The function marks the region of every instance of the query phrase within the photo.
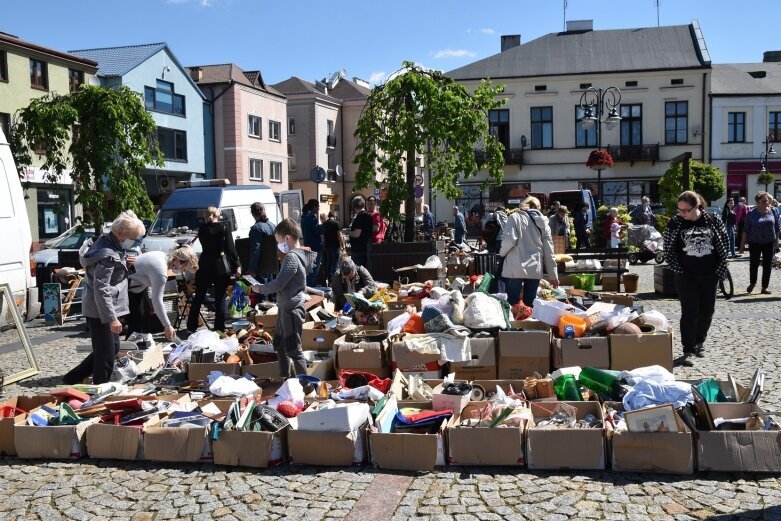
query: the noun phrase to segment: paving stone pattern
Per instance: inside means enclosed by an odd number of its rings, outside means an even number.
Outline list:
[[[781,519],[781,482],[777,476],[703,473],[687,477],[606,472],[532,472],[522,469],[478,467],[448,467],[434,472],[412,474],[411,483],[368,466],[357,468],[282,467],[263,471],[224,468],[211,465],[169,465],[84,459],[77,461],[25,461],[7,457],[0,460],[0,519],[123,519],[130,520],[185,519],[200,520],[223,519],[380,519],[355,506],[371,483],[370,491],[383,490],[381,497],[367,499],[398,503],[392,519],[471,520],[517,519],[566,520],[571,518],[656,520],[729,519]],[[778,376],[781,360],[776,333],[781,325],[781,272],[774,272],[771,284],[772,295],[744,295],[748,280],[747,258],[730,262],[737,295],[729,301],[719,297],[705,358],[696,360],[695,368],[675,369],[681,378],[725,377],[728,373],[745,385],[759,363],[767,374],[763,406],[776,411],[781,407],[781,383]],[[75,346],[89,341],[77,335],[83,326],[77,324],[59,328],[32,327],[30,332],[41,368],[41,375],[7,388],[5,394],[29,393],[55,385],[62,373],[84,355],[75,351]],[[632,267],[640,276],[640,298],[648,309],[656,309],[671,317],[677,338],[679,307],[678,299],[659,299],[653,292],[653,263]],[[675,355],[680,354],[680,345],[675,345]]]

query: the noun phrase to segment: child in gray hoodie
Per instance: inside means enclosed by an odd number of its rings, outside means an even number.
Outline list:
[[[301,248],[299,242],[302,236],[301,228],[296,222],[289,218],[279,222],[274,231],[278,249],[285,256],[278,275],[274,280],[266,284],[252,286],[253,291],[263,294],[277,294],[278,316],[273,340],[273,344],[278,356],[281,376],[286,377],[290,375],[290,362],[292,358],[296,375],[307,374],[301,339],[302,329],[306,314],[304,303],[304,296],[306,292],[306,276],[312,270],[317,256],[316,252]]]

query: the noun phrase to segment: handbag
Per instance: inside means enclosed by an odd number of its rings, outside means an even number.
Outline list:
[[[225,252],[221,252],[220,256],[217,263],[217,275],[222,277],[226,277],[231,275],[233,271],[230,264]]]

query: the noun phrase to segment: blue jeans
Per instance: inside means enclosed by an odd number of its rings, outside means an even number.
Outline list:
[[[727,226],[726,228],[729,244],[730,254],[734,257],[736,253],[735,246],[735,230],[734,226]]]
[[[525,305],[532,307],[540,283],[540,279],[504,278],[505,290],[508,296],[508,302],[512,307],[521,300],[521,291],[523,294],[523,301]]]
[[[465,234],[465,230],[463,229],[456,228],[454,237],[456,244],[460,244],[464,241],[463,240]]]

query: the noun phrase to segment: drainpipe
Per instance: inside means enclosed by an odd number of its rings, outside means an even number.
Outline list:
[[[346,199],[346,173],[344,167],[345,162],[344,161],[344,128],[345,124],[344,115],[344,101],[342,101],[341,111],[342,111],[341,117],[340,132],[340,141],[342,154],[342,203],[341,205],[343,209],[341,213],[342,222],[345,223],[344,219],[347,214],[345,210],[347,202]]]
[[[706,94],[706,88],[707,72],[703,72],[702,97],[702,110],[701,114],[702,122],[701,126],[703,134],[701,141],[701,157],[703,162],[706,162],[705,151],[705,137],[704,133],[706,128],[705,126]],[[712,147],[709,147],[709,157],[707,163],[712,162],[710,161],[712,154]],[[709,139],[712,134],[709,133]],[[712,112],[712,106],[711,109]]]
[[[221,97],[228,92],[235,82],[231,80],[227,87],[220,93],[215,97],[214,94],[214,87],[209,85],[209,89],[211,101],[212,127],[213,160],[213,166],[215,178],[216,180],[217,172],[216,145],[216,128],[214,120],[214,114],[215,102]]]

